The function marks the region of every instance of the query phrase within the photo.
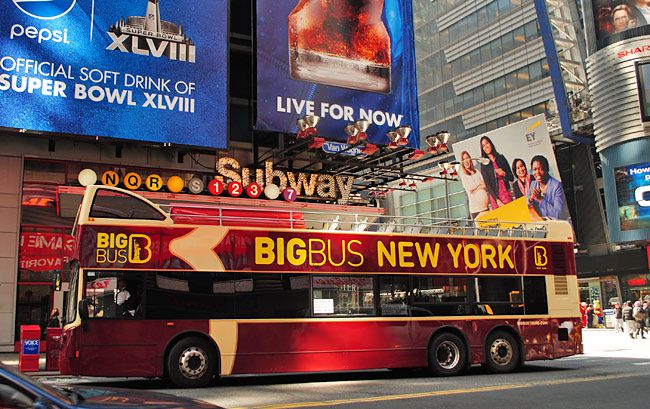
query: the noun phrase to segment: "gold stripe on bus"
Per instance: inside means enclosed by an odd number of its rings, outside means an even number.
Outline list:
[[[234,366],[237,349],[238,333],[238,322],[234,320],[209,320],[209,333],[211,338],[217,343],[220,354],[220,375],[231,375]]]
[[[211,268],[198,271],[200,273],[225,272],[229,273],[256,274],[305,274],[317,276],[327,275],[348,276],[387,275],[404,275],[417,277],[422,276],[432,276],[475,277],[553,277],[557,276],[576,277],[576,274],[560,274],[544,273],[524,274],[508,273],[504,274],[500,273],[478,273],[448,272],[422,272],[418,273],[408,272],[380,271],[382,272],[348,271],[341,272],[337,271],[284,270],[240,270],[226,269],[218,270]],[[129,269],[119,269],[125,272],[130,271],[139,272],[146,271],[153,272],[158,270],[149,267],[145,268],[129,267]],[[197,270],[190,269],[164,268],[159,271],[180,272],[197,272]],[[115,271],[115,268],[105,267],[93,267],[86,270],[99,271]]]
[[[228,229],[220,226],[202,226],[197,228],[185,235],[174,239],[170,242],[169,247],[170,253],[189,264],[195,270],[203,270],[226,271],[222,261],[213,249],[221,242],[228,233]]]
[[[213,320],[210,321],[212,326],[212,322],[229,323],[234,323],[235,326],[246,324],[284,324],[307,323],[336,322],[400,322],[439,321],[464,321],[487,320],[503,321],[508,320],[515,320],[525,325],[528,321],[552,319],[569,319],[580,318],[579,314],[575,315],[561,316],[537,315],[502,315],[480,316],[465,316],[425,317],[378,317],[374,316],[362,317],[354,317],[350,316],[342,317],[325,317],[301,318],[253,319]]]

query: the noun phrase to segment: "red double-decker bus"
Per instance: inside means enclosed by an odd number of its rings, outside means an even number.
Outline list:
[[[334,229],[351,215],[328,215],[331,223],[312,221],[306,212],[248,212],[237,209],[208,209],[171,206],[168,211],[133,193],[112,187],[92,186],[87,189],[75,223],[75,251],[60,366],[63,374],[98,376],[166,377],[180,387],[202,386],[223,375],[427,367],[436,375],[459,375],[475,364],[483,364],[496,373],[509,372],[526,361],[562,358],[583,352],[572,229],[568,223],[555,221],[519,226],[477,226],[457,221],[423,221],[409,227],[396,222],[374,223],[370,220],[348,224],[349,231]]]

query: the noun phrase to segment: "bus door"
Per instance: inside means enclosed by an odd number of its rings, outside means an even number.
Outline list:
[[[146,340],[151,340],[151,323],[143,320],[144,273],[136,272],[118,272],[85,270],[83,274],[84,296],[88,306],[88,319],[79,346],[81,367],[92,368],[91,372],[98,376],[155,376],[158,363],[156,348],[154,344],[148,345]]]

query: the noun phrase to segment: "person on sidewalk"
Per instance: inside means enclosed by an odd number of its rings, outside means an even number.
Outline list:
[[[634,333],[636,330],[636,323],[633,317],[633,310],[632,306],[631,301],[626,301],[622,310],[622,313],[626,330],[630,338],[634,338]]]
[[[60,326],[59,311],[56,307],[52,309],[52,310],[47,323],[47,327],[50,328],[50,327],[59,328]]]
[[[644,310],[640,300],[635,302],[633,310],[633,317],[636,322],[636,326],[635,339],[640,335],[642,339],[645,339],[644,333],[645,329],[645,321],[646,311]]]
[[[650,332],[650,302],[644,300],[643,305],[643,309],[645,312],[645,328],[646,332]]]
[[[594,309],[592,304],[589,304],[586,311],[587,321],[587,328],[592,328],[593,326]]]
[[[619,330],[622,332],[625,332],[623,326],[624,321],[623,320],[622,309],[619,303],[618,302],[614,304],[615,318],[615,330],[618,334]]]

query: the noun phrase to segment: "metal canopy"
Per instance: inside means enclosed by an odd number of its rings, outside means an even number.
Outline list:
[[[295,172],[329,174],[335,176],[351,176],[355,178],[351,193],[366,198],[372,196],[371,192],[378,190],[414,190],[392,186],[390,184],[401,179],[421,182],[434,179],[446,179],[438,176],[411,173],[407,170],[416,168],[418,164],[431,160],[433,156],[418,150],[403,146],[395,148],[390,148],[386,145],[376,145],[378,150],[371,155],[350,156],[351,151],[357,148],[361,149],[365,148],[365,143],[350,145],[343,150],[333,153],[326,152],[321,148],[310,147],[314,137],[321,138],[317,135],[306,139],[297,139],[296,135],[282,134],[278,146],[257,157],[251,167],[260,168],[264,166],[264,162],[269,160],[273,161],[273,167]],[[339,143],[345,143],[338,141],[329,141]]]

